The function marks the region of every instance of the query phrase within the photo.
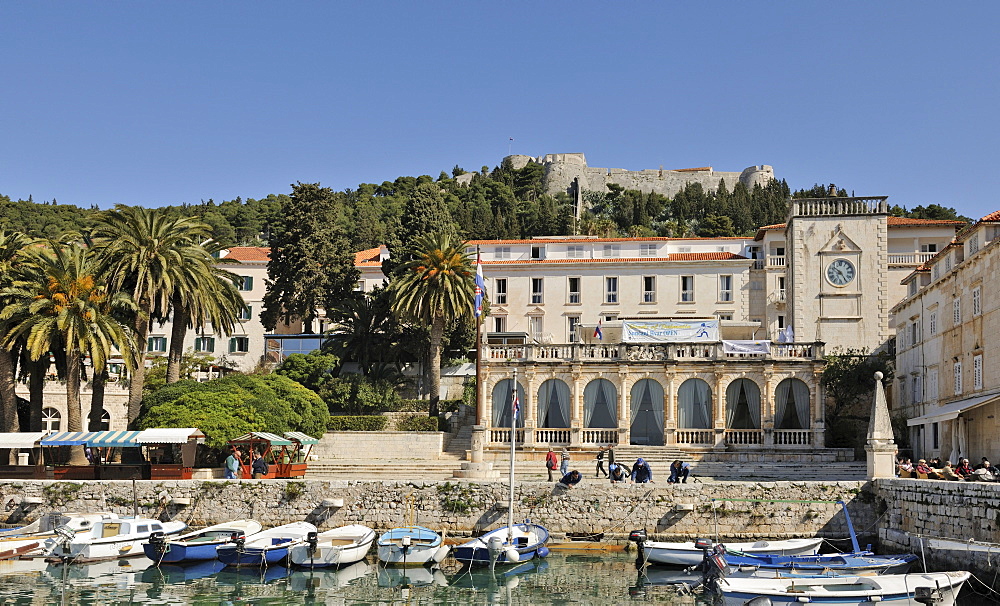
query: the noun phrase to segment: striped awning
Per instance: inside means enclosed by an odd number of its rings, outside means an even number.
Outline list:
[[[319,443],[319,439],[314,438],[307,435],[301,432],[296,432],[284,432],[285,437],[292,440],[304,445],[313,445]]]
[[[137,436],[142,432],[139,431],[99,431],[87,439],[87,445],[91,447],[98,447],[102,448],[111,447],[138,447],[139,445],[136,440]]]
[[[293,444],[290,440],[269,432],[251,432],[230,441],[231,443],[238,442],[266,441],[273,445],[282,446],[289,446]]]
[[[203,443],[206,435],[198,429],[194,428],[152,428],[143,431],[136,437],[136,442],[140,444],[182,444],[194,439],[199,442]]]
[[[46,446],[85,445],[91,437],[100,432],[58,432],[42,438],[40,445]]]
[[[0,433],[0,448],[23,449],[29,449],[38,446],[38,442],[45,434],[45,432],[17,432],[15,433]]]

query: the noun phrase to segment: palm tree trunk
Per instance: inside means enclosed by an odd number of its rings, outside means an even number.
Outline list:
[[[89,422],[88,426],[90,431],[95,431],[100,425],[104,409],[105,389],[108,377],[107,369],[106,368],[99,372],[95,370],[93,375],[92,386],[92,395],[89,416]]]
[[[30,362],[28,366],[29,370],[29,431],[43,431],[42,413],[44,405],[44,391],[48,369],[50,363],[48,355],[44,355],[41,360]]]
[[[443,338],[445,327],[445,318],[442,316],[438,316],[433,319],[430,334],[430,348],[429,373],[430,417],[437,417],[439,412],[438,407],[440,396],[441,360],[441,345]]]
[[[67,368],[67,430],[77,432],[82,431],[82,411],[80,394],[81,364],[80,356],[74,352],[68,352],[66,364]],[[83,446],[71,446],[69,465],[88,465]]]
[[[145,374],[145,361],[148,342],[149,322],[141,316],[136,319],[135,328],[137,343],[134,368],[132,370],[129,388],[128,411],[128,422],[130,429],[141,411]]]
[[[174,314],[168,351],[168,356],[166,374],[166,384],[171,384],[179,381],[184,345],[190,314],[183,305],[179,295],[172,296],[172,306]]]
[[[15,370],[15,358],[13,353],[7,350],[0,350],[0,431],[7,432],[15,432],[19,430],[17,416],[17,404]]]

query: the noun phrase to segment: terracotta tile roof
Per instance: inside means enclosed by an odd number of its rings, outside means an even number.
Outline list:
[[[983,217],[980,221],[989,222],[1000,221],[1000,210],[991,213]]]
[[[624,257],[590,258],[544,259],[530,259],[520,260],[516,259],[504,260],[482,261],[482,265],[547,264],[604,263],[640,263],[654,261],[664,262],[668,261],[733,260],[750,260],[746,257],[728,252],[707,252],[705,253],[680,253],[670,254],[666,257]]]
[[[887,219],[887,226],[954,226],[965,225],[965,221],[953,220],[919,219],[890,216]]]
[[[374,248],[356,252],[354,266],[380,266],[381,264],[380,256],[381,252],[381,247]]]
[[[221,259],[224,260],[249,261],[260,261],[265,262],[269,261],[270,248],[266,247],[233,247],[228,250],[227,255]]]
[[[780,224],[775,224],[764,226],[757,228],[760,230],[769,230],[784,229],[787,224],[785,223],[778,223]]]
[[[630,242],[671,241],[704,241],[727,240],[749,240],[749,237],[686,237],[682,238],[666,237],[613,238],[587,238],[583,237],[577,238],[568,237],[566,238],[545,238],[523,239],[493,240],[468,240],[465,245],[487,245],[510,244],[540,244],[583,243]]]

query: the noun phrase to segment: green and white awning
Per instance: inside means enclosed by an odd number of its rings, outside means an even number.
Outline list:
[[[272,433],[266,432],[251,432],[238,438],[229,441],[230,443],[266,441],[275,446],[289,446],[293,444],[290,440]]]
[[[319,443],[319,439],[311,437],[301,432],[284,432],[284,436],[303,445],[313,445]]]

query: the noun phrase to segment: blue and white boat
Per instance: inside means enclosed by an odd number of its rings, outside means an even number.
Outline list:
[[[164,563],[173,564],[217,559],[217,549],[221,546],[233,543],[241,537],[247,539],[262,531],[261,523],[253,520],[236,520],[230,522],[219,524],[169,539],[160,533],[154,533],[147,542],[143,544],[143,550],[147,558],[157,564]]]
[[[900,606],[919,606],[923,604],[934,604],[938,606],[953,606],[964,582],[970,577],[970,572],[940,572],[931,573],[896,575],[803,577],[787,578],[726,578],[719,581],[718,587],[723,596],[725,606],[743,606],[755,598],[766,597],[771,605],[798,604],[804,603],[843,606],[869,606],[878,602]]]
[[[549,536],[547,529],[539,524],[534,524],[527,520],[519,524],[513,523],[514,493],[514,477],[515,449],[516,421],[518,414],[516,388],[510,397],[510,456],[508,498],[508,517],[506,526],[494,530],[454,548],[454,557],[465,566],[477,566],[503,564],[513,564],[530,560],[536,557],[545,557],[550,552],[546,546]],[[517,386],[517,371],[515,367],[512,385]]]
[[[876,555],[869,552],[791,556],[785,555],[753,554],[735,553],[727,550],[725,558],[729,565],[735,567],[750,567],[762,571],[792,572],[799,573],[824,573],[829,572],[844,575],[887,574],[902,574],[908,572],[913,562],[917,561],[917,556],[912,554],[896,555]]]
[[[525,521],[524,523],[501,527],[454,548],[454,557],[464,565],[475,566],[488,566],[492,564],[511,564],[528,561],[536,557],[544,557],[548,555],[546,544],[549,538],[548,530],[540,525]]]
[[[219,560],[228,566],[241,567],[259,567],[275,565],[282,562],[287,558],[290,547],[305,540],[309,533],[318,531],[314,525],[306,522],[295,522],[263,531],[245,539],[238,539],[234,542],[219,546],[217,552]]]
[[[378,559],[386,565],[391,566],[413,567],[428,566],[440,563],[448,554],[449,547],[443,544],[443,536],[428,528],[414,525],[394,528],[382,534],[377,540],[377,551]]]

